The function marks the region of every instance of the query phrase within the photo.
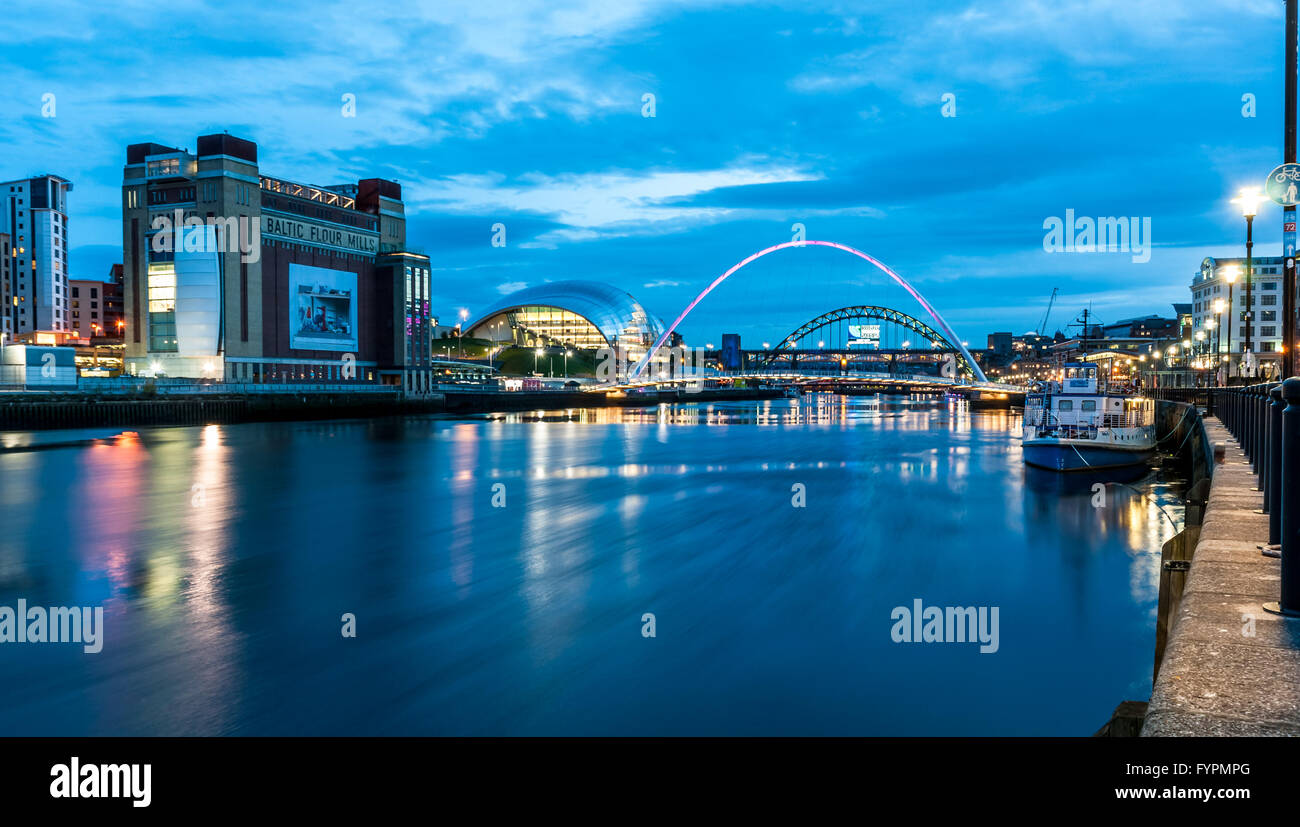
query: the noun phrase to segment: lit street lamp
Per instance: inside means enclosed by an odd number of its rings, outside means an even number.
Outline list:
[[[1247,369],[1253,371],[1254,358],[1251,341],[1253,324],[1252,291],[1253,220],[1260,202],[1267,198],[1260,194],[1257,188],[1243,188],[1233,203],[1239,204],[1247,224],[1246,249],[1246,293],[1244,318],[1246,326],[1246,336],[1243,360],[1248,365]]]
[[[543,348],[537,348],[534,352],[535,357],[534,370],[534,374],[538,374],[538,359],[543,352]]]
[[[1229,266],[1226,270],[1225,276],[1228,286],[1228,292],[1227,307],[1229,314],[1229,324],[1226,333],[1226,352],[1231,356],[1232,352],[1231,339],[1231,332],[1234,321],[1233,317],[1236,312],[1234,304],[1232,292],[1234,283],[1240,275],[1240,268],[1233,266]],[[1229,357],[1228,364],[1227,375],[1231,377],[1231,369],[1232,361]]]
[[[1214,326],[1219,331],[1216,335],[1216,340],[1214,349],[1216,366],[1217,370],[1218,363],[1223,356],[1221,343],[1222,337],[1222,313],[1226,303],[1221,299],[1215,299],[1212,303],[1212,307],[1215,313]],[[1228,323],[1231,325],[1231,318]]]

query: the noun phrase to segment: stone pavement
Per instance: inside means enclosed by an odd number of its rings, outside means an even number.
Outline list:
[[[1262,506],[1262,493],[1254,489],[1257,480],[1236,441],[1215,418],[1204,419],[1210,443],[1226,443],[1225,461],[1216,465],[1201,534],[1193,556],[1180,607],[1148,708],[1142,736],[1271,736],[1300,735],[1300,619],[1285,619],[1264,611],[1261,604],[1279,599],[1280,560],[1262,556],[1256,545],[1267,541],[1268,517],[1254,512]]]

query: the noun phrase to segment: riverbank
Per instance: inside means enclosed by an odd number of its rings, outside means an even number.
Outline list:
[[[1216,418],[1204,419],[1210,443],[1224,443],[1224,458],[1215,468],[1204,519],[1182,593],[1182,600],[1156,680],[1142,730],[1142,736],[1185,736],[1300,735],[1300,623],[1263,611],[1262,604],[1279,599],[1279,560],[1264,557],[1256,546],[1268,537],[1268,516],[1259,513],[1263,494],[1255,489],[1256,478],[1240,447]]]
[[[235,424],[247,422],[292,421],[393,416],[436,413],[465,414],[619,406],[651,406],[667,402],[749,401],[782,397],[780,388],[720,388],[695,392],[667,391],[619,395],[575,390],[553,391],[450,391],[414,397],[402,395],[397,389],[357,392],[278,389],[275,393],[221,394],[216,392],[133,397],[88,393],[17,393],[0,396],[0,430],[41,430],[111,426],[125,428],[174,425]]]

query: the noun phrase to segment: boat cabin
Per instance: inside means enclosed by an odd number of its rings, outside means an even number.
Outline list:
[[[1067,394],[1094,394],[1098,392],[1098,377],[1099,365],[1085,362],[1083,363],[1066,363],[1063,368],[1063,377],[1061,381],[1061,392]]]

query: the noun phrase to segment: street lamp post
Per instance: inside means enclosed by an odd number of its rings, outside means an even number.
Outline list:
[[[535,375],[539,372],[538,367],[538,359],[543,352],[542,348],[537,348],[534,352],[535,357],[534,368],[534,373]]]
[[[1256,214],[1259,202],[1266,199],[1254,188],[1244,188],[1233,202],[1240,205],[1247,224],[1246,247],[1246,263],[1245,278],[1246,292],[1244,316],[1246,327],[1244,355],[1243,359],[1250,365],[1249,370],[1254,370],[1254,357],[1252,347],[1253,312],[1252,301],[1253,220]]]
[[[565,378],[568,379],[567,366],[567,360],[571,354],[570,350],[566,349],[565,351],[564,374]]]
[[[1194,337],[1196,344],[1196,351],[1197,355],[1193,366],[1198,371],[1202,369],[1203,359],[1204,343],[1206,339],[1206,333],[1202,330],[1195,330]],[[1202,375],[1198,373],[1198,385],[1200,384]]]
[[[1215,313],[1215,328],[1217,329],[1214,352],[1215,353],[1216,383],[1217,385],[1217,374],[1219,363],[1225,358],[1222,352],[1222,313],[1225,307],[1225,302],[1221,299],[1215,299],[1212,304],[1213,309]]]
[[[1240,274],[1240,269],[1234,265],[1226,268],[1225,279],[1228,285],[1228,293],[1227,306],[1229,314],[1229,324],[1226,334],[1226,350],[1228,357],[1226,374],[1229,379],[1232,374],[1232,358],[1231,331],[1237,314],[1233,298],[1233,286]]]

